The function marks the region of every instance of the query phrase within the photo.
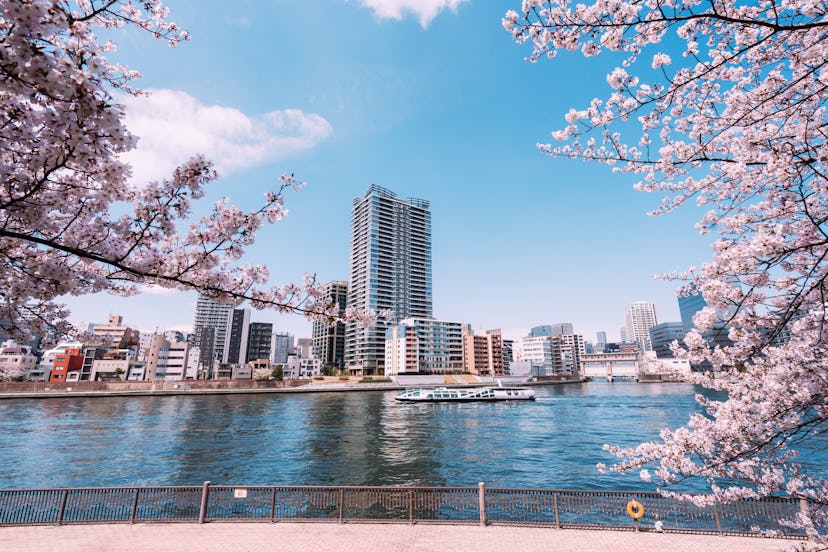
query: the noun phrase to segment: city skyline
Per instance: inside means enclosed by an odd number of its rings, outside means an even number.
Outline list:
[[[692,209],[652,220],[645,215],[661,198],[631,191],[632,180],[607,168],[543,156],[533,146],[562,125],[568,108],[582,106],[606,88],[605,77],[612,65],[606,60],[561,59],[555,69],[522,61],[529,51],[516,45],[500,26],[503,8],[471,1],[424,19],[418,13],[403,13],[398,21],[357,3],[329,2],[316,5],[227,6],[211,1],[197,7],[171,1],[171,18],[190,30],[194,39],[172,50],[132,31],[121,38],[118,58],[145,75],[138,85],[155,91],[145,103],[126,98],[129,125],[141,138],[139,150],[130,157],[137,179],[164,176],[176,160],[200,151],[216,161],[221,178],[211,187],[205,207],[224,195],[245,206],[257,203],[281,171],[293,172],[309,186],[286,199],[290,214],[283,222],[263,230],[243,262],[270,264],[273,282],[301,281],[303,272],[316,273],[320,283],[348,278],[349,201],[372,183],[392,189],[401,197],[427,197],[432,205],[434,313],[442,319],[463,320],[477,329],[501,327],[506,338],[526,334],[533,325],[570,321],[589,339],[599,330],[615,341],[625,305],[641,299],[657,303],[662,320],[679,320],[674,284],[650,280],[650,275],[694,266],[708,258],[707,240],[697,237]],[[196,295],[149,288],[143,295],[127,299],[103,295],[67,298],[75,322],[97,322],[116,312],[140,329],[190,328]],[[251,320],[274,323],[274,329],[309,337],[311,324],[303,319],[254,310]],[[549,111],[524,117],[520,108],[540,89],[551,95]],[[319,20],[321,30],[310,37],[290,27],[293,20]],[[214,136],[216,125],[239,130]],[[474,61],[468,61],[469,47],[477,47]]]

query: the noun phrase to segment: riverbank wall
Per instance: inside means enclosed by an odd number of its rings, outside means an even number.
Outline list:
[[[42,398],[76,396],[82,397],[99,396],[122,396],[200,394],[243,393],[266,393],[292,391],[310,384],[312,380],[197,380],[175,381],[155,380],[157,381],[118,381],[106,382],[100,381],[56,382],[0,382],[0,399],[13,398]]]
[[[305,380],[203,380],[169,381],[164,380],[125,382],[121,381],[105,382],[98,381],[94,382],[84,381],[63,383],[47,382],[0,382],[0,399],[40,399],[74,397],[107,397],[185,395],[296,393],[386,391],[403,390],[410,386],[402,383],[394,382],[374,382],[355,379],[344,381],[327,377],[325,381]],[[522,385],[555,385],[584,382],[582,378],[566,378],[557,377],[522,383]],[[458,384],[443,384],[447,387],[473,387],[492,384],[492,382],[481,382],[474,384],[470,383]]]

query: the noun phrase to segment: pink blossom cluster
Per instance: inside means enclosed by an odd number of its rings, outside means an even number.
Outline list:
[[[0,318],[18,324],[20,332],[26,331],[24,320],[47,323],[65,331],[67,311],[52,301],[63,294],[79,295],[104,291],[126,295],[136,293],[141,283],[194,291],[235,304],[248,301],[255,307],[302,313],[314,319],[334,321],[339,308],[325,300],[312,276],[299,285],[271,286],[266,266],[239,263],[262,225],[278,222],[286,215],[284,192],[304,186],[291,175],[283,175],[278,190],[266,194],[261,207],[247,212],[224,200],[217,202],[209,215],[189,223],[194,201],[204,198],[205,187],[217,177],[210,162],[196,154],[167,178],[137,187],[128,185],[131,168],[118,157],[135,147],[136,139],[124,126],[124,109],[114,100],[113,91],[141,94],[129,85],[140,75],[108,60],[107,54],[115,49],[114,43],[99,43],[93,31],[132,25],[174,45],[188,38],[187,32],[167,20],[168,11],[159,0],[0,0],[0,266]]]
[[[608,448],[622,460],[609,470],[640,470],[645,480],[655,476],[669,486],[690,478],[703,478],[711,482],[711,494],[693,501],[728,500],[772,494],[785,494],[808,499],[809,508],[795,523],[813,532],[828,527],[828,485],[825,474],[806,474],[796,460],[795,447],[815,438],[828,427],[828,326],[826,322],[828,259],[828,5],[824,0],[758,0],[753,2],[680,0],[594,0],[588,5],[559,0],[525,0],[520,9],[507,12],[502,23],[518,43],[532,44],[531,62],[575,49],[590,57],[606,50],[624,53],[623,63],[608,74],[608,94],[566,114],[566,125],[551,135],[561,144],[539,144],[541,150],[552,155],[599,161],[613,166],[614,171],[638,175],[637,189],[660,194],[664,198],[653,214],[666,213],[689,201],[706,210],[696,227],[701,233],[715,235],[711,261],[680,276],[688,285],[681,293],[699,290],[709,306],[694,317],[698,330],[689,334],[678,351],[693,362],[709,362],[722,378],[698,377],[696,382],[728,392],[727,401],[701,401],[706,413],[693,416],[686,427],[662,432],[661,440],[628,449]],[[711,348],[703,332],[715,329],[727,332],[734,345]]]

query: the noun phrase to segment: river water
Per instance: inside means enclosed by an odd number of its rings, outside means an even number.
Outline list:
[[[630,445],[657,437],[660,428],[680,426],[698,407],[692,396],[703,389],[685,383],[651,384],[591,382],[535,388],[539,400],[531,402],[409,404],[395,402],[393,392],[98,398],[58,398],[43,400],[9,400],[0,402],[0,489],[23,488],[141,485],[193,485],[210,479],[214,484],[474,486],[482,480],[490,486],[575,489],[656,489],[634,475],[600,474],[595,468],[596,462],[612,463],[612,457],[602,450],[602,444]],[[816,468],[828,469],[828,452],[816,457]]]

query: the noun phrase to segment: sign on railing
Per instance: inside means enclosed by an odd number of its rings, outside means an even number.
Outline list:
[[[214,486],[207,482],[200,486],[0,490],[0,525],[69,524],[98,522],[121,523],[150,522],[196,522],[254,520],[261,521],[381,522],[522,525],[583,528],[594,527],[645,530],[656,528],[673,532],[776,536],[802,539],[804,531],[791,528],[785,521],[794,519],[801,508],[807,508],[805,501],[788,498],[770,498],[713,504],[706,507],[652,493],[633,492],[488,488],[481,482],[478,487],[343,487],[295,486]]]

